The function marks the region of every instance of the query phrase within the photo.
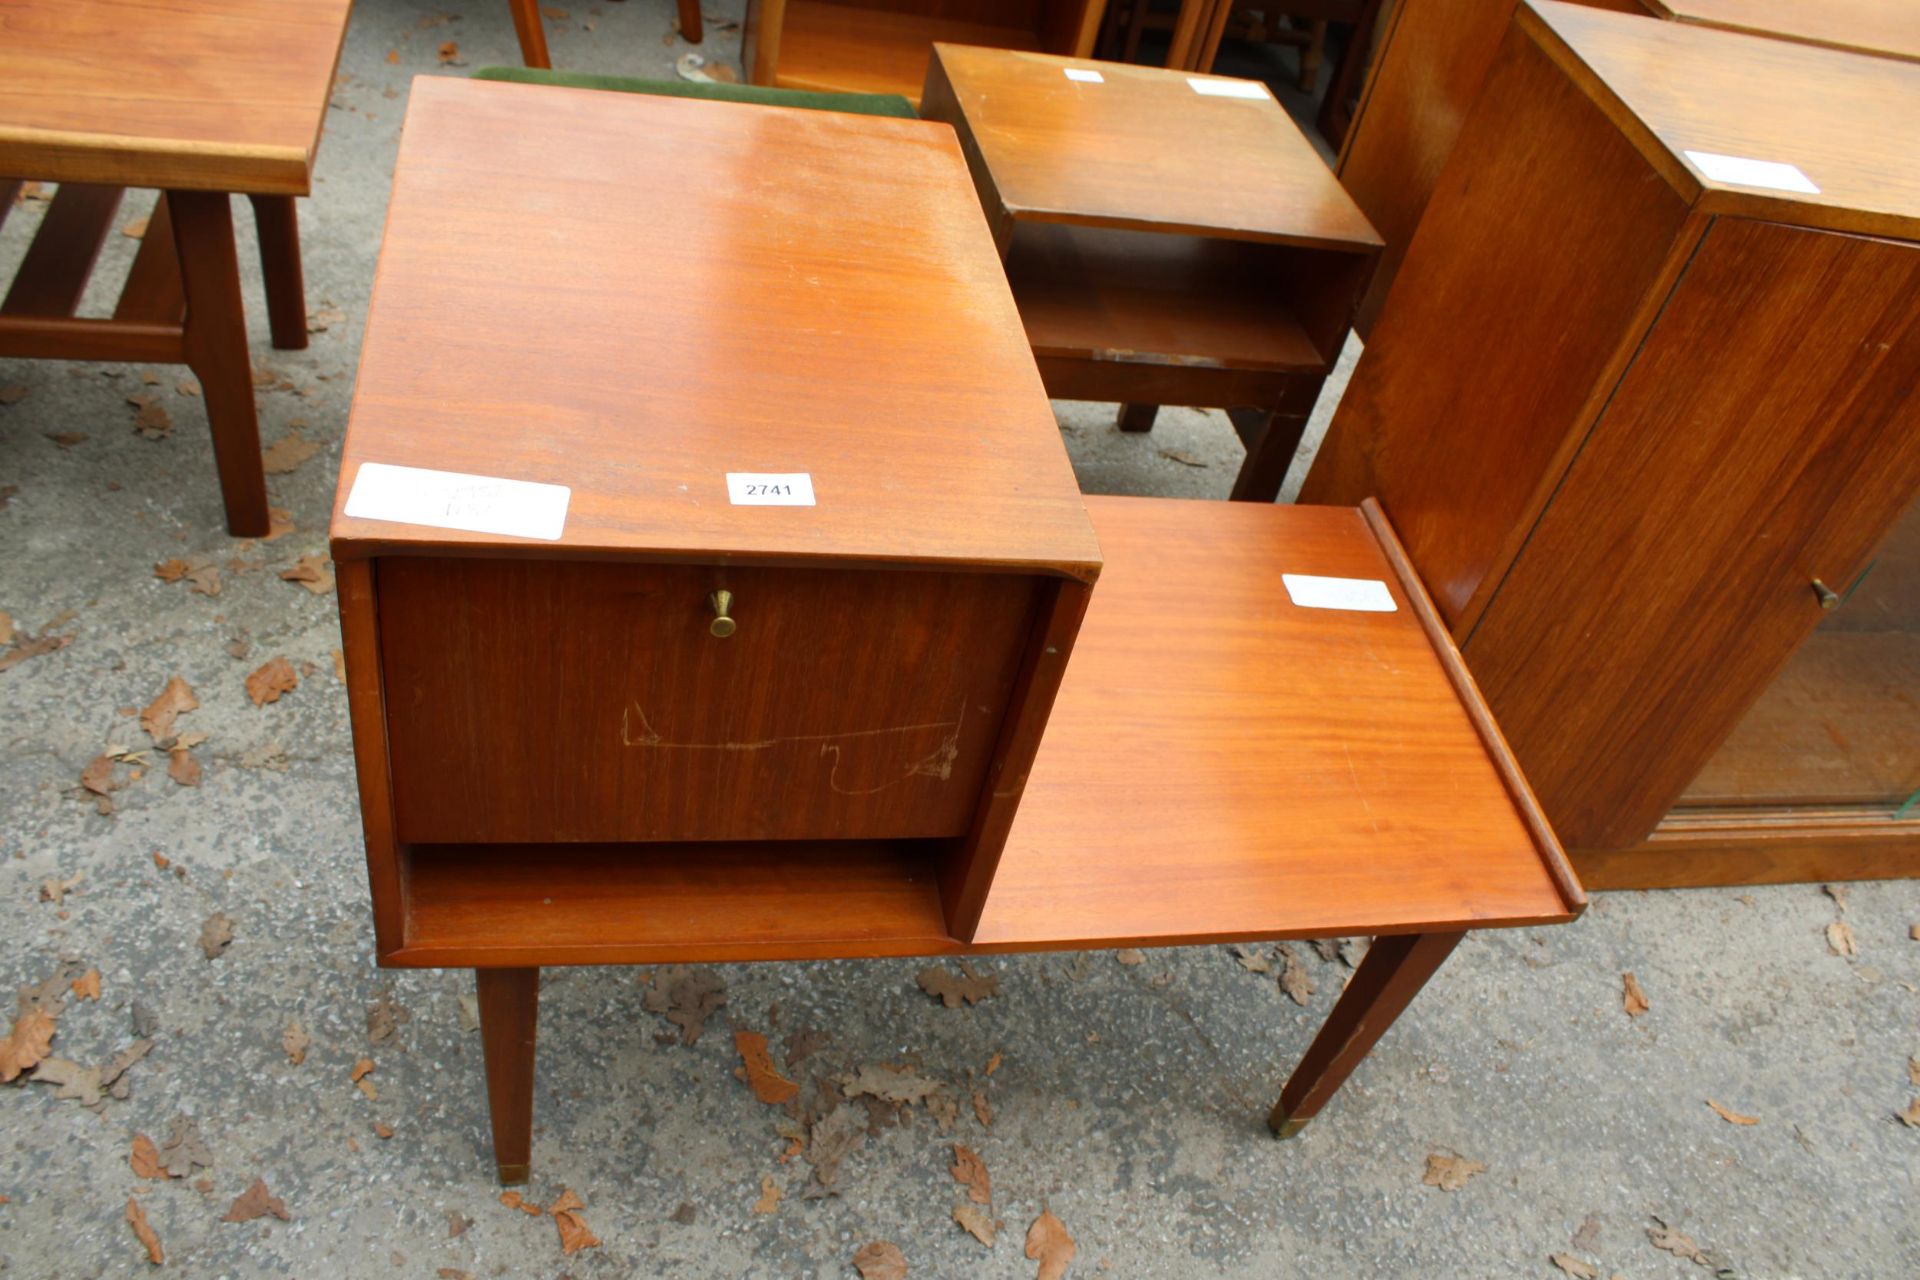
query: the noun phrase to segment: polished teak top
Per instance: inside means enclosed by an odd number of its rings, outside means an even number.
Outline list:
[[[419,78],[409,106],[346,441],[333,528],[335,556],[439,552],[787,562],[832,559],[1022,568],[1092,579],[1099,549],[953,131],[944,124],[540,86]],[[572,490],[563,534],[550,542],[345,516],[345,500],[366,461],[563,486]],[[734,505],[728,473],[809,474],[816,506]]]
[[[1379,246],[1378,236],[1319,155],[1264,85],[1251,81],[1016,51],[940,44],[934,45],[967,130],[990,172],[998,200],[1015,220],[1191,233],[1212,237],[1347,248]]]
[[[1883,56],[1920,60],[1920,5],[1911,0],[1645,0],[1661,17]]]
[[[0,0],[0,175],[153,187],[306,194],[351,0]]]

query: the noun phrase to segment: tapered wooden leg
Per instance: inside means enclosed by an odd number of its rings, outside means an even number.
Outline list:
[[[690,43],[701,43],[703,39],[703,24],[699,0],[677,0],[680,35]]]
[[[1117,424],[1119,431],[1130,433],[1149,433],[1154,425],[1159,405],[1123,403],[1119,409]]]
[[[221,192],[171,191],[167,197],[187,307],[184,337],[187,362],[201,380],[230,534],[237,536],[260,536],[269,532],[269,515],[234,238],[230,195]]]
[[[255,219],[264,279],[272,343],[276,349],[303,350],[308,344],[304,288],[295,197],[254,195],[250,197]]]
[[[1289,382],[1278,403],[1269,410],[1235,408],[1228,413],[1248,452],[1229,496],[1233,501],[1273,502],[1277,496],[1301,442],[1324,381],[1324,376],[1303,375]]]
[[[522,53],[523,63],[526,67],[546,69],[552,67],[539,7],[539,0],[507,0]]]
[[[499,1181],[504,1185],[520,1184],[529,1180],[539,972],[537,968],[476,969],[477,990],[491,1123]]]
[[[1268,1121],[1279,1138],[1294,1137],[1327,1102],[1460,941],[1464,933],[1454,932],[1376,937],[1297,1069],[1286,1083]]]

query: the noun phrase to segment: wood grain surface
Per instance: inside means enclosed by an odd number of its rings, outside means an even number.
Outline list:
[[[398,551],[785,562],[824,558],[1030,567],[1091,580],[1100,553],[952,130],[923,122],[523,85],[421,78],[413,90],[345,448],[333,529],[336,558]],[[567,485],[573,492],[563,535],[556,544],[344,517],[340,510],[364,460]],[[818,506],[730,506],[726,472],[811,472]]]
[[[351,0],[0,0],[0,173],[60,181],[285,194],[306,194]]]
[[[1799,225],[1920,240],[1920,146],[1915,146],[1915,121],[1920,119],[1920,64],[1675,23],[1655,22],[1552,0],[1524,0],[1516,21],[1583,86],[1677,187],[1704,213],[1762,217]],[[1815,195],[1711,181],[1682,156],[1686,149],[1796,165],[1819,190]]]
[[[1463,649],[1563,839],[1576,848],[1619,849],[1644,839],[1825,615],[1811,582],[1852,583],[1920,484],[1920,247],[1721,217],[1706,236],[1640,352]]]
[[[1861,53],[1920,61],[1920,6],[1909,0],[1645,0],[1660,17],[1712,27],[1781,38]]]
[[[1193,88],[1186,72],[940,43],[928,76],[944,76],[961,119],[953,122],[980,152],[1006,210],[1015,220],[1138,229],[1361,251],[1377,249],[1380,239],[1324,161],[1263,85],[1258,100],[1204,95]],[[1068,67],[1097,70],[1101,83],[1075,82],[1063,73]]]

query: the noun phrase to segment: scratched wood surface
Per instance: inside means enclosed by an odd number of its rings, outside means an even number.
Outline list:
[[[1031,622],[1035,579],[1027,575],[397,558],[376,562],[398,836],[407,842],[958,837],[972,815]],[[710,636],[708,594],[730,589],[737,630],[725,639]]]
[[[979,151],[1004,210],[1017,221],[1054,222],[1367,251],[1381,243],[1369,223],[1283,108],[1256,81],[1257,100],[1197,93],[1187,72],[938,43],[928,75],[944,78],[966,146]],[[1075,82],[1064,73],[1070,68],[1095,70],[1101,83]]]
[[[1911,0],[1645,0],[1651,9],[1661,17],[1712,27],[1789,39],[1848,51],[1920,61],[1920,7]]]
[[[1523,787],[1496,735],[1483,737],[1440,649],[1446,637],[1424,601],[1411,597],[1360,513],[1346,509],[1100,497],[1088,500],[1107,558],[971,947],[946,934],[932,851],[909,841],[687,846],[420,846],[409,853],[409,934],[387,964],[548,964],[927,954],[1399,932],[1566,921],[1585,905],[1549,832],[1529,822]],[[1397,607],[1391,614],[1316,610],[1291,605],[1279,576],[1286,571],[1385,580]]]
[[[285,194],[306,194],[351,0],[0,0],[0,174],[64,181]]]
[[[413,88],[344,452],[333,530],[336,558],[392,551],[791,561],[827,558],[1027,566],[1091,580],[1100,558],[1078,489],[952,131],[931,123],[523,85],[421,78]],[[573,493],[563,536],[555,544],[344,517],[341,507],[364,460],[567,485]],[[726,472],[811,472],[816,507],[730,506]]]

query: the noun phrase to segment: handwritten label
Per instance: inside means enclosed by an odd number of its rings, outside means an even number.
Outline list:
[[[1098,71],[1079,68],[1063,68],[1064,74],[1069,80],[1086,83],[1104,83],[1104,76]]]
[[[1686,149],[1684,155],[1705,177],[1714,182],[1819,195],[1820,189],[1799,168],[1791,164]]]
[[[1397,607],[1385,582],[1374,579],[1360,579],[1292,574],[1282,574],[1283,582],[1291,601],[1298,607],[1370,612],[1395,612]]]
[[[1268,98],[1269,94],[1265,86],[1253,81],[1230,79],[1212,79],[1188,76],[1188,81],[1194,92],[1207,96],[1226,97],[1259,100]]]
[[[726,473],[729,500],[734,505],[789,506],[815,506],[816,502],[810,473]]]
[[[370,462],[359,466],[343,512],[347,517],[389,521],[481,533],[550,540],[561,538],[572,491],[566,486]]]

